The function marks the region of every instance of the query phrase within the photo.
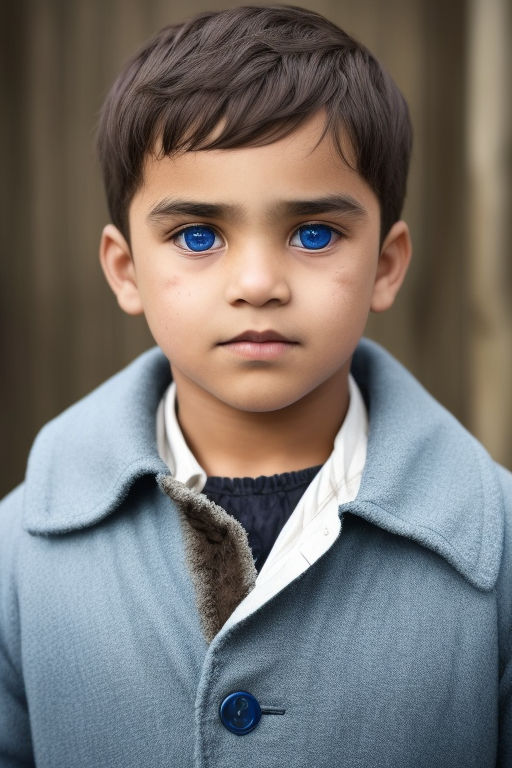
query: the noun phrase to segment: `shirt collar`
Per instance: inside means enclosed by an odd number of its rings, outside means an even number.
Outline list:
[[[159,435],[158,446],[159,453],[162,459],[166,463],[175,479],[181,482],[192,490],[199,492],[203,489],[207,479],[207,475],[189,448],[186,442],[179,424],[176,412],[176,385],[173,381],[169,386],[160,403],[157,413],[157,434]]]
[[[157,418],[158,452],[160,456],[169,468],[173,477],[191,489],[199,492],[203,489],[208,475],[200,465],[187,444],[181,430],[176,412],[176,384],[172,381],[158,407]],[[365,442],[360,439],[362,434],[366,437],[368,425],[365,405],[356,383],[351,375],[349,375],[349,404],[345,418],[334,440],[332,457],[336,467],[336,483],[338,487],[347,483],[351,477],[361,472],[365,458]]]

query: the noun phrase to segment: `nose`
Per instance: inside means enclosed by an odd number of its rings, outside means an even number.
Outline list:
[[[286,266],[282,257],[270,248],[256,247],[246,249],[235,254],[231,253],[231,257],[226,264],[227,275],[226,280],[226,299],[231,304],[246,303],[255,306],[263,306],[270,302],[281,304],[287,303],[291,297],[289,277],[286,273]]]

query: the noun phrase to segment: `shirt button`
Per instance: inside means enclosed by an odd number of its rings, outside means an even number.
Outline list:
[[[221,702],[219,709],[219,715],[222,722],[225,727],[232,732],[238,735],[245,735],[254,729],[259,723],[261,716],[261,708],[257,699],[250,693],[243,691],[238,691],[230,694]]]

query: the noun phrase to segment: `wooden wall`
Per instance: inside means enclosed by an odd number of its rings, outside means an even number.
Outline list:
[[[39,427],[153,343],[142,319],[123,316],[103,279],[97,257],[99,235],[107,216],[93,140],[96,117],[105,93],[123,62],[147,37],[163,25],[201,10],[237,5],[232,2],[140,0],[21,0],[3,4],[3,22],[0,30],[2,115],[0,126],[1,177],[0,202],[2,228],[0,289],[3,428],[0,492],[6,492],[23,478],[27,452]],[[389,314],[370,317],[367,334],[386,345],[487,447],[498,460],[512,468],[512,272],[509,255],[510,223],[510,109],[509,0],[318,0],[308,3],[369,45],[393,75],[409,102],[415,127],[415,146],[405,215],[411,226],[415,250],[413,265],[399,300]]]

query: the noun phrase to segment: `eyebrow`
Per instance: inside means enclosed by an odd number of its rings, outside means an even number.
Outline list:
[[[148,222],[158,222],[162,219],[175,215],[187,215],[199,218],[222,218],[230,215],[238,215],[241,211],[240,206],[234,205],[201,202],[199,201],[177,200],[166,198],[161,201],[151,210],[147,216]]]
[[[367,211],[362,204],[352,197],[348,195],[339,195],[333,194],[318,198],[309,200],[300,200],[284,201],[277,204],[276,208],[277,214],[289,214],[299,216],[307,216],[326,213],[335,213],[346,214],[357,217],[363,217],[367,215]]]
[[[328,213],[337,213],[359,218],[367,216],[367,212],[363,205],[349,195],[342,195],[333,194],[309,200],[284,200],[273,205],[267,217],[270,221],[286,215],[291,216],[311,216]],[[147,217],[148,223],[158,223],[164,219],[177,215],[186,215],[197,218],[214,218],[219,219],[231,217],[240,220],[244,218],[245,210],[243,206],[235,204],[213,203],[180,199],[164,198],[152,208]]]

